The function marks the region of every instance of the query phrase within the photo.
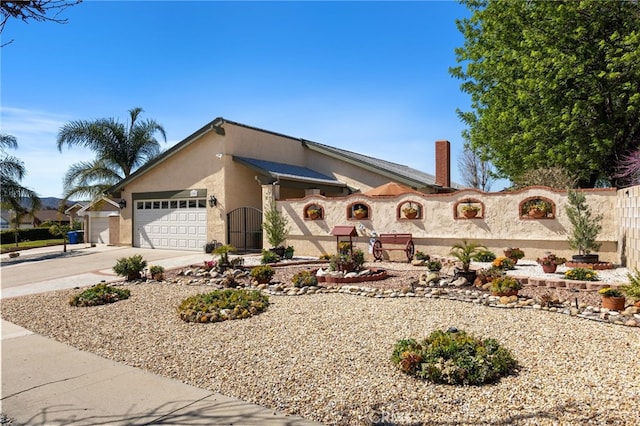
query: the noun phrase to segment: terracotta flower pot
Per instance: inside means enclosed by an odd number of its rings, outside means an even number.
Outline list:
[[[544,265],[541,265],[544,272],[547,273],[555,273],[557,269],[557,265],[555,264],[551,264],[547,265],[543,264]]]
[[[473,218],[477,216],[478,212],[478,210],[467,210],[463,211],[464,218]]]
[[[405,217],[409,219],[413,219],[417,217],[418,212],[416,211],[407,211],[409,212],[405,212]]]
[[[538,208],[532,208],[534,209],[530,209],[528,213],[529,217],[534,218],[542,218],[546,216],[546,215],[545,211],[537,209]]]
[[[611,310],[619,311],[623,311],[625,306],[625,297],[612,297],[602,296],[602,307]]]

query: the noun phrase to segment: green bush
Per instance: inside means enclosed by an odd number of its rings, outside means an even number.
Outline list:
[[[491,262],[496,259],[496,255],[492,252],[488,250],[482,249],[473,257],[473,260],[477,262]]]
[[[272,263],[276,263],[281,260],[280,256],[276,253],[269,250],[267,250],[263,249],[262,252],[261,263],[264,264]]]
[[[569,270],[565,272],[564,277],[566,279],[572,280],[591,281],[599,281],[599,277],[597,273],[591,269],[585,268],[575,268]]]
[[[251,277],[259,283],[268,283],[271,279],[275,273],[274,268],[268,265],[260,265],[262,266],[257,266],[252,269],[250,273]]]
[[[74,296],[69,301],[70,305],[84,307],[102,305],[116,302],[120,300],[124,300],[130,298],[130,290],[109,286],[105,284],[99,284],[89,288]]]
[[[629,280],[629,284],[624,285],[620,287],[624,294],[635,302],[640,301],[640,272],[636,268],[633,274],[629,273],[626,275]]]
[[[18,238],[18,242],[29,241],[33,241],[48,240],[56,237],[50,233],[49,228],[39,227],[37,228],[19,229],[17,230]],[[16,230],[8,230],[0,232],[0,239],[2,244],[14,243],[16,238],[15,239]]]
[[[318,282],[316,275],[310,271],[306,270],[305,271],[301,271],[297,273],[293,276],[292,281],[295,287],[299,287],[316,286]]]
[[[421,260],[428,261],[430,258],[430,256],[421,251],[416,251],[415,255],[415,259],[417,260]]]
[[[395,345],[391,359],[393,363],[405,373],[437,383],[450,384],[475,385],[494,382],[506,375],[514,373],[517,368],[517,363],[509,351],[500,345],[493,339],[479,339],[472,336],[463,331],[443,331],[437,330],[421,342],[411,339],[400,340]]]
[[[435,272],[439,272],[442,268],[442,263],[438,260],[429,260],[426,265],[429,270],[430,271]]]
[[[268,296],[264,295],[258,291],[224,289],[226,290],[216,290],[209,293],[192,296],[182,301],[177,310],[180,318],[186,322],[196,322],[203,323],[248,318],[266,310],[269,304]]]
[[[117,275],[125,277],[129,280],[137,279],[141,278],[141,273],[147,265],[147,261],[143,259],[142,255],[133,255],[133,256],[126,258],[125,257],[117,259],[116,265],[113,268],[113,270]]]
[[[523,287],[519,280],[510,276],[501,276],[496,278],[491,281],[490,291],[494,293],[507,293],[513,291],[519,290]]]

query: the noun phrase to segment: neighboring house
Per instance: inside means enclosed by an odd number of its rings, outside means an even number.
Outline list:
[[[205,243],[215,240],[232,245],[241,250],[260,250],[262,246],[262,213],[274,199],[300,198],[309,195],[322,195],[326,197],[340,197],[369,190],[391,181],[402,184],[422,193],[432,194],[455,191],[450,182],[450,147],[447,141],[436,141],[436,176],[398,164],[330,146],[253,127],[221,118],[216,118],[107,191],[114,201],[92,211],[115,216],[114,205],[120,204],[117,230],[113,228],[109,240],[113,244],[152,248],[202,250]],[[95,228],[98,216],[90,216],[89,229]],[[92,231],[87,242],[96,242]]]
[[[120,208],[116,201],[107,197],[102,198],[84,205],[78,203],[72,206],[65,212],[72,216],[76,216],[83,219],[84,241],[89,243],[100,244],[114,245],[111,240],[112,238],[111,233],[116,239],[118,234],[118,230],[112,230],[112,222],[115,217],[117,225]]]
[[[5,230],[7,230],[11,228],[11,215],[9,211],[3,210],[1,211],[0,222],[0,229]]]

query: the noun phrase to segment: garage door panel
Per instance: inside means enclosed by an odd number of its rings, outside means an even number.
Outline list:
[[[201,250],[206,242],[207,219],[206,204],[203,199],[201,203],[185,202],[176,204],[180,206],[192,206],[188,208],[160,209],[161,206],[167,207],[172,204],[168,200],[157,200],[142,205],[149,208],[135,209],[134,216],[134,246],[141,247],[193,250]]]

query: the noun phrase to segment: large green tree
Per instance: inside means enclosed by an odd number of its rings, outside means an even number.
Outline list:
[[[26,214],[32,213],[41,206],[41,201],[34,191],[21,185],[21,181],[26,174],[26,169],[23,162],[19,159],[7,153],[6,149],[17,149],[18,145],[15,137],[11,135],[0,134],[0,201],[3,209],[12,210],[14,213],[14,217],[16,228],[18,227],[20,218]],[[26,203],[29,209],[24,208]]]
[[[472,111],[458,111],[467,127],[463,135],[475,150],[491,160],[501,177],[515,179],[529,169],[559,167],[578,178],[578,186],[593,187],[602,179],[617,187],[616,166],[621,157],[640,148],[640,5],[637,1],[609,0],[557,1],[461,0],[472,13],[470,18],[459,20],[457,24],[465,39],[464,46],[456,50],[458,66],[450,69],[451,74],[464,81],[460,88],[471,96]]]
[[[160,144],[155,135],[160,134],[166,143],[166,135],[163,127],[153,120],[139,120],[139,116],[143,112],[143,108],[135,108],[129,111],[131,120],[126,124],[121,123],[112,118],[89,121],[82,120],[69,122],[62,127],[58,133],[57,146],[61,152],[64,145],[85,147],[95,152],[96,156],[92,161],[85,161],[73,164],[64,177],[64,199],[88,197],[92,199],[97,199],[109,188],[128,176],[139,167],[160,154]]]

